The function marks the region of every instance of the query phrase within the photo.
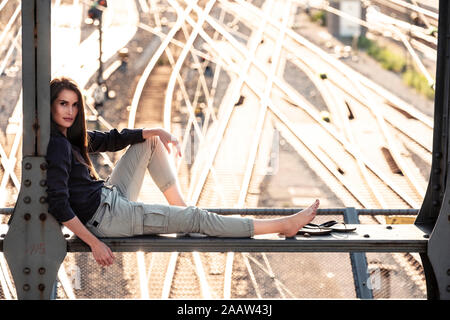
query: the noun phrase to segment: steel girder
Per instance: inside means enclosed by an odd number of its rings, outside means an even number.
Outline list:
[[[46,165],[45,157],[50,136],[50,82],[51,70],[50,37],[51,21],[50,16],[51,0],[28,0],[22,2],[22,66],[23,100],[23,150],[21,187],[14,211],[8,223],[10,226],[3,242],[4,253],[14,280],[18,299],[51,299],[58,269],[66,254],[67,246],[58,223],[48,212],[46,188]]]
[[[435,97],[434,122],[432,164],[429,182],[424,201],[415,222],[416,225],[425,225],[433,230],[429,238],[427,252],[421,254],[427,282],[428,299],[450,299],[450,184],[448,172],[450,168],[449,127],[449,117],[450,69],[450,16],[450,7],[447,0],[440,0],[439,7],[438,42]]]

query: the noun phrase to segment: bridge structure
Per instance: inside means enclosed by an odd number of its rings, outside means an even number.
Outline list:
[[[350,252],[357,298],[372,298],[371,290],[367,283],[367,265],[363,252],[416,252],[420,254],[426,279],[428,299],[450,299],[450,189],[449,173],[450,165],[449,131],[450,53],[450,5],[446,0],[439,1],[438,41],[432,167],[426,194],[419,210],[410,210],[401,214],[418,214],[414,224],[389,226],[359,224],[359,215],[382,214],[399,214],[400,210],[373,210],[349,208],[321,209],[318,214],[343,214],[346,223],[357,226],[357,232],[337,238],[330,235],[311,237],[276,238],[260,236],[253,238],[232,238],[228,239],[207,237],[197,238],[162,236],[144,236],[129,238],[105,238],[101,239],[115,252],[168,252],[172,251],[229,252]],[[59,224],[48,212],[46,189],[46,168],[45,156],[50,134],[50,90],[49,85],[51,74],[50,34],[51,30],[51,0],[22,1],[22,46],[23,124],[22,169],[21,186],[15,207],[11,209],[1,208],[2,213],[9,213],[11,217],[0,241],[0,248],[4,253],[14,280],[18,299],[51,299],[55,297],[55,283],[58,270],[68,252],[89,252],[89,247],[76,237],[64,234]],[[261,215],[281,215],[295,213],[298,209],[210,209],[220,214]]]

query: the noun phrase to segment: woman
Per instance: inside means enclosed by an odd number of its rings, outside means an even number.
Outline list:
[[[318,200],[308,208],[290,216],[276,219],[256,219],[221,216],[193,206],[187,206],[182,196],[176,176],[170,164],[168,154],[171,150],[169,144],[177,148],[177,155],[181,156],[180,145],[176,138],[162,128],[146,129],[123,129],[120,133],[115,129],[108,132],[86,131],[83,96],[76,83],[67,78],[58,78],[51,81],[51,134],[46,157],[48,164],[47,176],[49,211],[58,221],[68,228],[91,248],[95,260],[102,266],[112,265],[115,254],[98,238],[105,237],[123,237],[146,234],[171,233],[203,233],[211,236],[226,237],[250,237],[258,234],[279,233],[288,237],[293,236],[305,225],[313,219],[319,204]],[[131,145],[117,163],[110,177],[105,181],[100,179],[91,162],[88,153],[120,150]],[[136,202],[143,180],[146,168],[170,205],[150,204]]]

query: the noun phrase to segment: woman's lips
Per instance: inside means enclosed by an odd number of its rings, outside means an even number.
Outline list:
[[[63,118],[64,120],[69,121],[73,121],[73,118]]]

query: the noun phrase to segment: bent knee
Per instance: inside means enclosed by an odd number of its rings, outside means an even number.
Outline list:
[[[144,141],[143,144],[144,144],[146,148],[150,149],[152,153],[155,151],[158,144],[162,143],[159,137],[160,136],[152,136]]]

